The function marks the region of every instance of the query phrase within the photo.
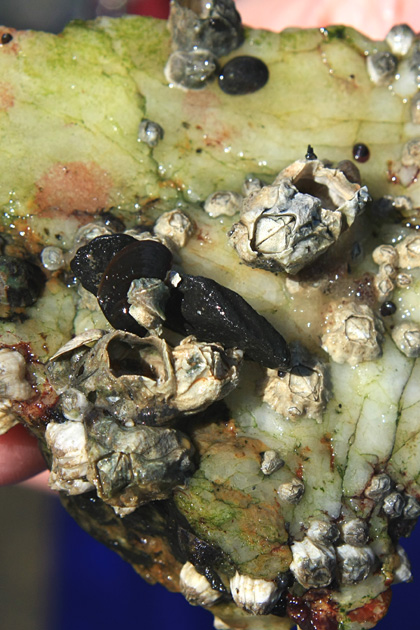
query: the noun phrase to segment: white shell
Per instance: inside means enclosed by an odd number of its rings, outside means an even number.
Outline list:
[[[172,211],[164,213],[157,219],[153,229],[155,235],[163,240],[167,239],[178,248],[183,248],[194,233],[194,225],[186,214],[179,210],[172,210]]]
[[[366,545],[369,536],[367,523],[363,520],[358,518],[354,518],[346,522],[341,525],[341,529],[344,542],[350,545],[360,547]]]
[[[406,498],[406,502],[403,513],[404,517],[408,519],[417,519],[420,515],[420,504],[413,496],[409,496]]]
[[[406,24],[399,24],[392,27],[388,33],[385,39],[389,46],[393,54],[400,56],[406,55],[414,42],[415,34],[411,27]]]
[[[51,271],[55,271],[61,268],[65,265],[65,260],[63,252],[61,248],[53,246],[47,246],[42,250],[41,255],[41,260],[42,264],[47,270]]]
[[[341,574],[341,581],[346,584],[353,584],[361,581],[367,578],[372,569],[374,562],[374,552],[368,547],[357,547],[348,544],[344,544],[336,547],[337,559]]]
[[[399,517],[402,515],[404,507],[404,499],[402,495],[397,491],[393,491],[386,496],[383,503],[382,508],[385,513],[390,519]]]
[[[379,52],[368,55],[367,60],[367,70],[370,80],[377,85],[388,85],[394,80],[397,70],[398,62],[397,58],[390,52]]]
[[[261,470],[264,475],[269,475],[275,472],[280,469],[285,464],[284,460],[280,456],[278,452],[274,450],[266,450],[263,454],[261,465]]]
[[[281,483],[277,490],[280,501],[283,501],[287,503],[295,504],[299,503],[303,496],[305,490],[305,486],[303,481],[297,478],[290,480],[292,481]]]
[[[336,557],[334,547],[331,545],[316,544],[306,536],[301,542],[296,542],[292,544],[291,549],[293,556],[293,560],[290,566],[291,570],[300,584],[305,588],[318,587],[325,587],[329,585],[332,579],[336,563]]]
[[[26,362],[22,354],[15,350],[5,347],[0,349],[0,399],[6,399],[2,402],[9,400],[14,400],[21,401],[29,399],[34,393],[30,384],[26,379]]]
[[[386,494],[387,494],[391,488],[391,481],[388,475],[384,473],[382,473],[373,476],[369,483],[364,492],[365,496],[375,501],[379,501],[383,499]]]
[[[200,574],[190,562],[186,562],[183,566],[180,573],[180,585],[181,591],[184,596],[191,604],[203,606],[207,607],[210,606],[220,599],[221,595],[220,593],[212,589],[206,577]]]
[[[261,579],[255,579],[245,575],[241,575],[237,571],[235,575],[230,581],[230,588],[233,600],[237,606],[254,615],[264,615],[269,613],[278,600],[281,594],[280,590],[274,582]]]
[[[399,255],[399,267],[405,269],[412,269],[420,266],[420,235],[409,235],[396,245],[396,249]]]
[[[215,218],[221,216],[221,215],[232,216],[239,212],[242,208],[243,198],[240,194],[230,191],[218,191],[208,196],[204,204],[204,209],[211,217]]]
[[[391,335],[393,340],[400,351],[409,358],[416,358],[420,356],[420,324],[410,321],[406,321],[392,328]]]
[[[161,126],[157,123],[147,119],[143,119],[140,124],[138,131],[138,140],[145,143],[150,147],[155,147],[164,136],[164,132]]]
[[[62,423],[55,423],[51,422],[47,426],[45,435],[48,447],[51,451],[53,459],[49,482],[50,487],[54,490],[61,490],[71,495],[81,494],[94,489],[94,485],[87,481],[86,477],[88,470],[88,457],[86,447],[86,436],[84,427],[82,423],[69,421]]]
[[[325,520],[317,519],[313,519],[307,531],[307,537],[315,543],[327,544],[328,545],[336,541],[339,536],[339,530],[335,524]]]

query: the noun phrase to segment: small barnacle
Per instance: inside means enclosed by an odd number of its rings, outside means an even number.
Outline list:
[[[68,421],[63,423],[50,422],[47,426],[45,435],[47,444],[52,453],[52,465],[49,480],[50,487],[54,490],[61,490],[71,495],[80,494],[94,489],[94,485],[87,479],[88,469],[88,463],[87,442],[85,430],[83,423],[79,422]]]
[[[84,416],[90,408],[90,404],[84,394],[75,388],[69,387],[60,395],[60,407],[63,415],[67,420],[81,422]]]
[[[345,522],[341,526],[341,531],[344,542],[348,544],[356,547],[360,547],[365,546],[367,542],[369,537],[368,525],[365,521],[359,518],[354,518]]]
[[[150,147],[156,147],[160,140],[162,140],[164,136],[164,131],[162,127],[157,123],[153,121],[147,119],[143,119],[139,126],[138,133],[138,137],[139,141],[146,143]]]
[[[325,544],[329,545],[333,543],[338,539],[339,535],[339,531],[337,526],[329,521],[321,519],[312,519],[309,526],[306,535],[312,542],[317,543]]]
[[[348,363],[352,365],[365,361],[376,359],[382,354],[381,345],[383,329],[383,325],[381,321],[366,304],[359,304],[352,301],[341,300],[330,303],[329,313],[326,318],[322,338],[322,347],[332,358],[337,363]]]
[[[264,475],[270,475],[278,470],[283,467],[285,462],[280,456],[278,452],[274,450],[268,450],[263,453],[261,465],[261,470]]]
[[[408,357],[411,358],[416,358],[420,356],[420,326],[418,323],[410,321],[405,321],[393,328],[391,332],[392,339],[400,351]]]
[[[160,278],[141,278],[133,280],[127,294],[127,300],[129,305],[129,313],[136,321],[140,326],[146,329],[152,334],[162,335],[162,324],[165,319],[164,309],[169,296],[169,289]]]
[[[205,409],[212,403],[224,397],[237,386],[239,379],[239,372],[243,355],[242,351],[235,348],[224,349],[222,345],[217,343],[210,344],[197,341],[194,337],[190,336],[182,340],[180,344],[172,349],[172,359],[176,381],[176,392],[173,399],[173,403],[180,412],[189,413],[197,412]]]
[[[364,493],[367,498],[371,499],[376,502],[378,502],[382,500],[386,494],[388,494],[391,488],[391,481],[389,476],[383,472],[372,477],[369,483],[366,487]]]
[[[368,55],[367,60],[367,71],[371,81],[377,85],[386,85],[392,82],[397,71],[398,61],[395,55],[386,51],[384,52],[378,52]]]
[[[354,584],[366,579],[370,573],[373,567],[375,557],[373,552],[369,547],[363,546],[354,546],[350,544],[343,544],[336,547],[338,566],[341,576],[341,581],[345,584]]]
[[[214,78],[217,67],[217,61],[214,55],[208,50],[196,49],[190,51],[176,51],[171,54],[164,69],[165,76],[169,84],[186,90],[191,89],[202,89]]]
[[[252,174],[248,174],[245,178],[244,182],[242,187],[244,195],[247,196],[254,192],[258,192],[264,185],[261,179],[256,176]]]
[[[49,271],[55,271],[60,269],[64,266],[65,262],[63,251],[61,248],[53,246],[47,246],[42,250],[41,255],[41,260],[43,267]]]
[[[277,370],[268,369],[263,391],[263,400],[279,413],[290,419],[295,419],[301,416],[309,417],[321,421],[322,415],[329,397],[329,393],[326,380],[325,366],[316,357],[312,356],[299,345],[295,344],[291,348],[291,369],[286,373],[279,375]]]
[[[322,588],[328,586],[332,581],[336,563],[336,556],[334,548],[332,545],[321,544],[313,542],[310,538],[306,537],[300,542],[294,542],[291,546],[293,558],[290,568],[298,582],[305,588]]]
[[[237,606],[254,615],[265,615],[269,613],[279,599],[281,594],[281,590],[277,584],[273,581],[252,578],[246,575],[241,575],[237,571],[235,575],[230,581],[230,588],[233,600]]]
[[[243,199],[242,195],[231,191],[219,191],[209,195],[204,204],[204,209],[211,217],[215,218],[222,215],[231,216],[241,211]]]
[[[401,288],[405,288],[410,286],[412,282],[412,276],[413,275],[402,272],[401,272],[397,274],[396,279],[396,285]]]
[[[406,237],[395,246],[399,256],[399,267],[403,269],[411,269],[420,267],[420,236],[415,234],[416,235],[410,235]]]
[[[304,494],[305,490],[305,486],[302,480],[294,477],[291,481],[282,483],[278,488],[277,491],[280,500],[292,504],[296,504],[300,502]]]
[[[210,584],[206,577],[198,572],[190,562],[186,562],[183,566],[180,573],[180,584],[181,592],[190,604],[208,607],[214,604],[221,597],[221,593],[212,589]]]
[[[409,559],[407,554],[401,545],[397,545],[396,549],[399,560],[399,565],[394,572],[394,584],[399,583],[410,582],[412,579],[411,567]]]
[[[298,160],[281,172],[270,186],[265,186],[245,198],[239,222],[233,225],[229,235],[230,242],[245,263],[271,270],[284,270],[289,273],[296,273],[316,259],[337,241],[343,231],[354,222],[355,218],[361,213],[369,197],[367,189],[349,181],[341,170],[326,167],[318,160]]]
[[[26,379],[26,361],[22,354],[16,350],[5,347],[0,349],[0,396],[2,403],[15,400],[20,401],[29,399],[34,393],[30,384]]]
[[[174,49],[190,51],[197,48],[209,50],[217,57],[226,55],[240,45],[243,39],[243,33],[240,16],[236,9],[233,0],[174,0],[171,5],[169,24]]]
[[[404,507],[403,514],[404,518],[411,519],[417,519],[420,515],[420,504],[415,498],[411,496],[406,496],[406,502]]]
[[[385,264],[389,264],[395,267],[399,266],[398,265],[398,252],[394,246],[384,244],[379,246],[373,251],[372,256],[374,262],[379,265]]]
[[[385,39],[391,50],[394,55],[402,56],[406,55],[414,42],[415,34],[411,27],[406,24],[399,24],[392,27],[386,36]]]
[[[382,508],[385,514],[391,519],[400,517],[402,515],[404,507],[404,498],[400,493],[396,491],[392,491],[385,497],[383,503]]]
[[[181,248],[185,246],[194,232],[194,225],[188,216],[180,210],[175,209],[171,211],[161,214],[155,223],[153,229],[154,234],[160,239],[173,245],[177,248]]]

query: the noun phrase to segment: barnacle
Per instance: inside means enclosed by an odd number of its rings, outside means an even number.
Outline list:
[[[0,46],[1,88],[14,94],[13,104],[0,96],[0,126],[8,151],[7,165],[0,171],[1,239],[0,430],[21,422],[37,435],[50,468],[50,483],[82,526],[127,558],[148,581],[157,579],[214,612],[218,628],[288,630],[295,622],[316,629],[366,630],[379,622],[390,602],[390,584],[411,579],[410,566],[398,539],[410,533],[420,515],[419,456],[419,215],[419,38],[404,26],[391,31],[385,43],[372,42],[348,28],[273,34],[242,29],[232,2],[183,0],[172,3],[171,42],[165,24],[136,18],[71,25],[62,36],[13,34],[13,45],[22,48],[18,56]],[[165,63],[169,82],[184,87],[178,91],[162,79]],[[55,116],[44,122],[53,97]],[[38,76],[55,91],[39,89]],[[74,56],[75,41],[84,48]]]

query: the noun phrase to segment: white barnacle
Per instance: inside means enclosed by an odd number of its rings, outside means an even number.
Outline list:
[[[415,498],[411,496],[407,496],[406,501],[403,512],[404,517],[408,519],[417,519],[420,515],[420,504]]]
[[[268,450],[263,453],[261,465],[261,470],[264,475],[270,475],[278,470],[284,466],[284,460],[280,456],[278,452],[274,450]]]
[[[393,340],[400,351],[409,358],[415,358],[420,356],[420,324],[410,321],[406,321],[392,328],[391,335]]]
[[[243,197],[238,193],[231,191],[218,191],[209,195],[205,201],[204,205],[204,209],[211,217],[215,218],[222,215],[231,216],[241,211],[243,201]]]
[[[156,147],[159,142],[164,136],[164,132],[162,127],[157,123],[153,121],[147,119],[143,119],[139,125],[138,134],[138,140],[145,143],[150,147]]]
[[[23,401],[29,399],[33,394],[32,388],[26,377],[26,362],[24,356],[19,352],[10,348],[5,347],[0,349],[0,398],[5,402],[9,400]]]
[[[369,537],[368,525],[365,521],[359,518],[354,518],[345,522],[341,525],[341,529],[342,535],[344,542],[348,544],[356,547],[360,547],[365,546],[367,542]]]
[[[380,320],[366,304],[361,304],[348,300],[332,301],[324,325],[324,333],[322,337],[322,347],[332,358],[337,363],[347,363],[355,365],[361,362],[378,358],[382,354],[381,345],[383,334],[383,325]]]
[[[336,563],[336,556],[334,547],[331,545],[316,543],[306,536],[302,541],[292,543],[291,548],[293,559],[290,568],[298,582],[305,588],[317,587],[322,588],[328,586],[332,581]]]
[[[377,85],[386,85],[391,83],[395,77],[397,71],[398,61],[393,53],[386,51],[380,51],[367,56],[367,70],[370,80]]]
[[[41,255],[41,262],[45,269],[51,271],[55,271],[61,269],[65,264],[65,260],[63,252],[61,248],[53,246],[47,246],[42,250]]]
[[[162,324],[165,319],[164,309],[170,293],[168,288],[163,281],[157,278],[139,278],[132,281],[127,294],[127,300],[130,306],[129,311],[130,315],[143,327],[147,329],[151,334],[162,335]]]
[[[410,26],[406,24],[399,24],[392,27],[386,36],[385,39],[391,50],[394,55],[403,56],[407,54],[414,42],[415,34]]]
[[[382,244],[375,248],[372,254],[373,261],[378,265],[389,264],[393,266],[393,267],[397,267],[399,262],[398,257],[398,253],[397,249],[393,246],[388,244]]]
[[[70,421],[59,423],[50,422],[47,426],[45,435],[47,443],[52,455],[52,466],[49,478],[49,485],[54,490],[61,490],[72,495],[81,494],[94,489],[94,485],[87,480],[88,468],[88,455],[86,447],[87,443],[85,429],[82,423]]]
[[[297,344],[290,346],[291,354],[291,370],[281,373],[273,369],[267,369],[267,375],[263,387],[263,400],[277,412],[289,419],[295,419],[301,416],[313,418],[320,422],[327,402],[329,398],[329,390],[327,386],[326,371],[324,364],[314,356],[310,355],[304,348]]]
[[[346,584],[354,584],[366,579],[370,573],[373,567],[375,557],[373,552],[368,546],[355,546],[348,544],[338,545],[336,549],[338,565],[341,577],[341,581]]]
[[[412,579],[411,567],[409,559],[407,554],[401,545],[397,545],[396,550],[398,555],[399,561],[399,566],[395,569],[394,574],[394,584],[399,583],[410,582]]]
[[[264,615],[269,613],[276,603],[281,595],[281,591],[275,582],[261,579],[255,579],[246,575],[242,575],[236,572],[234,577],[230,581],[230,588],[233,600],[237,606],[254,615]]]
[[[243,355],[242,351],[235,348],[225,349],[221,344],[200,342],[196,340],[192,335],[182,340],[180,344],[172,349],[172,358],[176,383],[176,392],[173,399],[173,404],[182,413],[193,413],[204,409],[212,403],[222,398],[235,388],[239,381],[239,372],[242,362]]]
[[[292,504],[296,504],[300,502],[304,494],[305,490],[305,486],[302,480],[294,477],[291,481],[285,482],[279,485],[277,491],[280,501]]]
[[[180,584],[181,592],[190,604],[208,607],[214,604],[220,598],[221,594],[217,591],[211,588],[210,584],[206,577],[198,572],[192,563],[186,562],[183,566],[180,573]]]
[[[397,518],[401,516],[403,512],[404,506],[404,498],[400,493],[396,491],[392,491],[385,497],[383,503],[382,508],[385,514],[391,519]]]
[[[361,213],[369,197],[367,189],[349,181],[340,169],[327,168],[320,160],[298,160],[281,172],[271,185],[265,186],[248,195],[244,200],[239,222],[233,225],[229,235],[230,242],[244,262],[272,270],[284,270],[289,273],[295,274],[318,257],[337,241],[343,231],[354,222],[355,217]]]
[[[181,248],[185,246],[194,232],[194,225],[188,216],[180,210],[176,209],[171,211],[161,214],[155,223],[153,229],[154,234],[160,239],[165,242],[169,241],[169,244],[173,244],[177,248]]]
[[[217,68],[217,60],[213,53],[208,50],[200,49],[196,49],[189,51],[178,50],[173,52],[169,57],[164,69],[164,75],[170,85],[184,90],[195,89],[202,89],[207,85],[208,81],[213,78]]]
[[[390,478],[387,474],[383,473],[378,474],[373,476],[368,484],[365,489],[364,493],[366,497],[376,502],[381,501],[387,493],[388,494],[391,488],[391,482]]]
[[[78,390],[72,387],[68,387],[60,396],[60,404],[63,415],[67,420],[81,422],[85,414],[91,406],[84,394]]]
[[[339,536],[339,531],[337,526],[333,523],[329,521],[322,519],[313,519],[311,521],[306,534],[311,541],[315,543],[327,544],[331,544],[337,540]]]
[[[412,269],[420,266],[420,236],[415,234],[416,235],[409,235],[397,244],[396,248],[399,255],[399,267],[403,269]]]

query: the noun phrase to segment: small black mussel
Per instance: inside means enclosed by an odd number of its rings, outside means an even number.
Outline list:
[[[361,163],[363,163],[369,160],[370,155],[370,151],[368,147],[364,144],[362,143],[358,143],[353,146],[352,152],[353,158],[357,161]]]
[[[269,71],[266,65],[261,59],[251,56],[238,56],[227,62],[221,71],[218,79],[220,88],[226,93],[230,95],[243,95],[255,92],[259,90],[265,86],[269,77]]]
[[[9,318],[24,308],[33,305],[39,296],[45,283],[45,277],[41,269],[27,260],[3,254],[0,258],[0,318]]]

